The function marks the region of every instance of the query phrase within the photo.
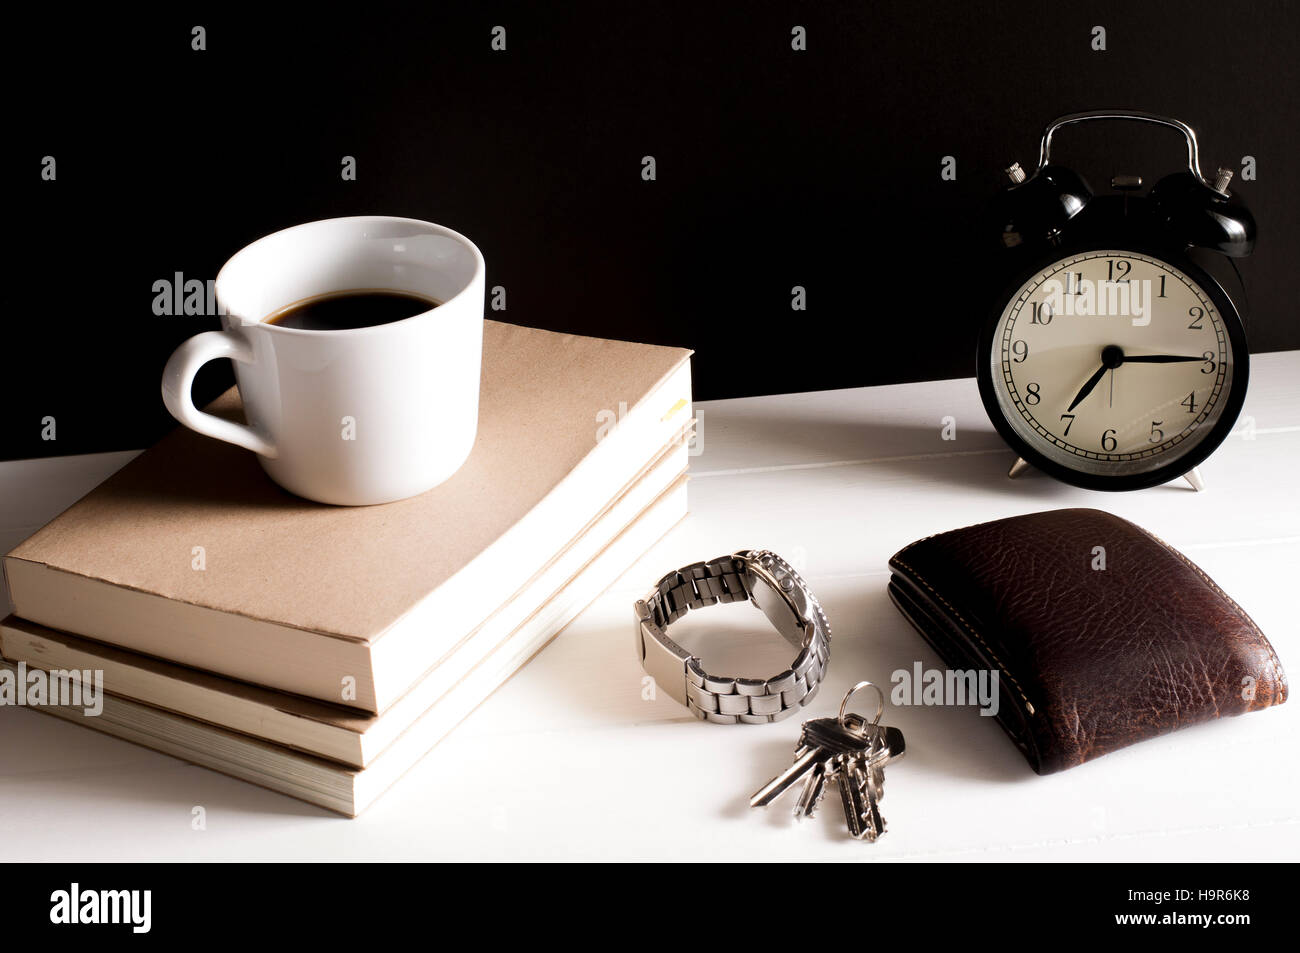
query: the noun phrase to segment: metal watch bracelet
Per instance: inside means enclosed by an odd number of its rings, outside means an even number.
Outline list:
[[[828,664],[831,634],[826,614],[801,577],[785,560],[767,550],[751,550],[692,564],[664,575],[645,599],[635,602],[637,621],[636,650],[644,668],[659,688],[703,720],[726,724],[760,724],[780,720],[809,702],[815,696]],[[669,638],[665,630],[691,609],[738,601],[752,601],[787,640],[800,649],[790,668],[770,678],[716,677],[705,673],[698,658]]]

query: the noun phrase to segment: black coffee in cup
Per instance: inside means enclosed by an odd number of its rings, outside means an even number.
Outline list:
[[[428,311],[441,303],[429,298],[403,292],[379,290],[364,290],[325,295],[295,303],[275,313],[266,319],[266,323],[281,327],[304,330],[321,331],[348,330],[376,326],[403,320]]]

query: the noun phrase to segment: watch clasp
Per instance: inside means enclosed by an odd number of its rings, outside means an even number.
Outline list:
[[[662,690],[682,706],[687,705],[686,686],[686,665],[693,655],[669,638],[663,629],[655,623],[652,610],[646,601],[638,600],[634,607],[638,622],[636,633],[636,650],[646,673],[652,677],[658,690]]]

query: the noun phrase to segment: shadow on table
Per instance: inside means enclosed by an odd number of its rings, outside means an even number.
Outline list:
[[[897,704],[907,693],[894,688],[903,681],[895,673],[913,675],[917,662],[925,670],[947,670],[937,655],[896,609],[886,593],[887,573],[819,587],[819,595],[836,629],[830,670],[837,680],[828,683],[825,690],[833,693],[830,701],[837,707],[843,691],[858,680],[871,679],[883,688],[887,698],[882,722],[902,729],[906,740],[906,753],[899,763],[899,770],[913,770],[949,778],[1018,782],[1037,777],[995,718],[981,715],[977,705],[959,706]],[[854,697],[855,708],[870,716],[874,713],[874,695],[868,690]]]

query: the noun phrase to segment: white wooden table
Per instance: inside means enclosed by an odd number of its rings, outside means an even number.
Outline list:
[[[701,403],[702,454],[692,461],[691,516],[358,820],[344,820],[311,806],[38,713],[0,708],[0,860],[480,859],[867,859],[1282,860],[1300,859],[1300,702],[1185,730],[1050,777],[1035,776],[995,722],[971,708],[890,708],[884,721],[904,729],[908,756],[889,769],[883,810],[890,830],[875,846],[848,841],[831,800],[814,821],[797,826],[784,804],[762,812],[747,808],[748,795],[789,763],[799,718],[763,727],[701,724],[667,698],[642,699],[642,673],[631,650],[632,602],[663,571],[745,547],[768,546],[800,565],[828,611],[836,635],[829,677],[810,714],[832,714],[847,686],[864,677],[887,683],[892,671],[940,662],[886,599],[887,558],[923,535],[990,519],[1049,508],[1084,505],[1107,509],[1150,529],[1201,564],[1258,622],[1295,678],[1300,671],[1297,593],[1300,583],[1300,355],[1299,351],[1256,356],[1250,393],[1237,431],[1202,468],[1209,489],[1199,495],[1180,483],[1126,495],[1072,489],[1036,473],[1011,482],[1005,474],[1013,458],[987,422],[972,379]],[[0,463],[0,551],[5,551],[132,457],[132,453]],[[716,671],[740,666],[743,657],[758,676],[788,665],[788,646],[747,606],[725,606],[686,618],[673,630]],[[191,809],[206,808],[207,830],[191,829]],[[956,418],[957,440],[940,439],[945,416]]]

